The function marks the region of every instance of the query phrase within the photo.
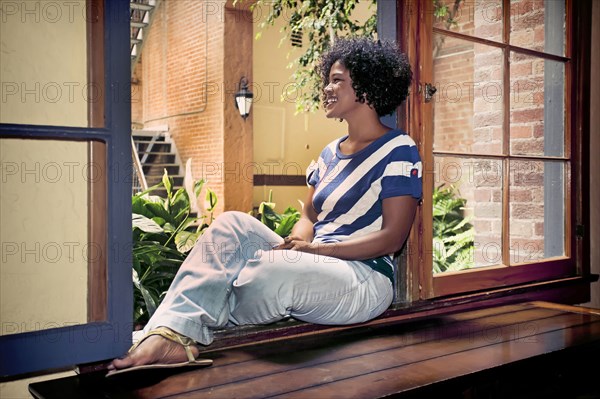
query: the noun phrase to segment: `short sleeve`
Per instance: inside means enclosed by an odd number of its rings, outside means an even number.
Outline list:
[[[422,163],[416,145],[403,145],[395,148],[390,154],[388,163],[383,173],[382,180],[381,199],[397,196],[402,196],[409,195],[417,199],[421,199],[422,195]]]
[[[306,177],[307,185],[312,186],[316,186],[319,180],[319,174],[318,163],[313,160],[312,160],[306,171]]]

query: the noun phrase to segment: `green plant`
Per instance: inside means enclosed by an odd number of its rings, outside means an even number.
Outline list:
[[[465,217],[463,211],[466,204],[466,199],[459,197],[457,189],[451,185],[447,187],[441,186],[434,188],[433,197],[433,269],[434,273],[467,269],[473,267],[474,229],[469,217]]]
[[[261,221],[264,224],[276,233],[282,237],[286,237],[290,234],[293,227],[300,217],[300,212],[292,207],[288,207],[281,215],[275,211],[275,205],[272,201],[272,191],[270,191],[268,201],[260,203],[258,210],[258,215],[256,215]]]
[[[145,191],[134,195],[132,199],[133,265],[134,303],[134,322],[142,324],[148,321],[164,297],[177,271],[198,238],[213,219],[212,213],[217,203],[216,193],[207,188],[206,198],[209,215],[208,220],[191,216],[190,200],[187,191],[182,188],[174,192],[172,180],[165,171],[161,182]],[[166,191],[166,198],[148,194],[162,186]],[[198,196],[204,184],[203,179],[194,183],[194,194]]]

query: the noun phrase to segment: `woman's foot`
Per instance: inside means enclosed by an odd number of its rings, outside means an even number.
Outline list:
[[[170,364],[186,362],[188,359],[184,346],[178,343],[167,339],[159,335],[152,335],[143,340],[134,350],[122,358],[114,359],[107,369],[112,370],[118,370],[138,366],[157,364]],[[195,346],[189,346],[195,359],[199,353],[199,349]]]

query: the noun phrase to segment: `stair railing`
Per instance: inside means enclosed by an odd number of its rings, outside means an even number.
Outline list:
[[[144,153],[140,161],[141,165],[145,164],[155,144],[161,136],[161,134],[156,134],[154,135],[153,135],[149,143],[147,148]]]
[[[139,156],[135,143],[132,136],[131,140],[132,146],[133,171],[133,175],[132,190],[134,195],[138,186],[141,189],[138,191],[144,191],[148,189],[148,186]]]
[[[130,0],[131,17],[135,11],[143,15],[140,22],[132,19],[130,23],[132,32],[137,32],[134,37],[130,37],[131,55],[131,71],[132,77],[136,65],[140,57],[145,41],[144,35],[147,35],[147,32],[152,22],[154,13],[160,4],[160,0]]]

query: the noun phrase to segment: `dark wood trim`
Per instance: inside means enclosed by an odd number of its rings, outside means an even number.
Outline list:
[[[570,117],[570,124],[572,128],[572,135],[571,148],[573,161],[572,178],[574,187],[572,193],[573,202],[571,210],[574,223],[583,225],[583,237],[576,237],[573,230],[571,236],[571,243],[577,263],[578,272],[585,276],[590,274],[590,208],[590,177],[589,146],[591,133],[590,128],[590,100],[591,48],[592,0],[578,0],[571,3],[574,13],[572,21],[573,26],[572,31],[573,36],[578,38],[577,50],[573,59],[573,81],[569,97],[582,106],[572,110]],[[573,39],[570,45],[575,46]]]
[[[105,143],[97,141],[91,141],[88,145],[88,214],[88,245],[87,249],[88,269],[88,294],[87,307],[88,311],[87,322],[105,321],[108,319],[107,300],[107,215],[108,211],[107,194],[107,181],[108,167],[106,159],[107,151]]]
[[[508,157],[504,155],[492,154],[474,154],[457,152],[447,151],[434,150],[433,152],[435,156],[442,156],[464,158],[478,158],[491,159],[502,160]],[[510,155],[510,158],[514,160],[533,161],[568,161],[571,159],[568,157],[551,156],[539,155]]]
[[[104,0],[87,0],[86,5],[87,47],[87,60],[88,90],[87,94],[88,102],[88,126],[93,127],[104,127],[105,123],[105,101],[104,96],[105,92],[104,43]]]
[[[435,295],[432,278],[433,274],[433,251],[426,250],[433,241],[433,205],[432,201],[435,177],[435,159],[433,153],[434,138],[433,113],[433,102],[426,103],[423,94],[417,98],[418,110],[420,115],[419,130],[422,136],[424,157],[423,168],[423,190],[422,223],[420,251],[422,251],[419,286],[421,290],[419,299],[429,299]],[[433,25],[433,13],[429,12],[427,3],[419,1],[419,21],[417,34],[419,38],[417,42],[419,55],[418,66],[421,72],[419,87],[424,87],[424,83],[433,83],[434,79],[432,46],[433,40],[433,33],[431,29]]]
[[[271,186],[306,186],[306,176],[302,175],[287,175],[265,174],[255,174],[253,177],[253,182],[254,186],[264,186],[262,185]]]
[[[434,27],[433,29],[433,33],[440,34],[459,39],[502,49],[509,52],[512,51],[525,54],[527,55],[554,61],[559,62],[565,62],[570,61],[568,57],[556,55],[522,47],[509,44],[508,41],[503,43],[461,33]]]
[[[578,255],[575,250],[574,225],[578,223],[573,202],[577,196],[575,190],[581,187],[581,181],[576,174],[581,172],[583,166],[578,163],[582,149],[577,150],[574,146],[580,140],[575,140],[574,135],[577,131],[574,126],[569,117],[573,112],[574,97],[570,94],[572,91],[574,80],[577,79],[574,75],[573,60],[565,63],[564,107],[565,113],[563,120],[565,132],[564,155],[571,161],[566,163],[565,170],[563,171],[564,189],[565,196],[564,201],[565,222],[564,231],[565,237],[564,241],[565,251],[565,255],[569,257],[574,257],[576,267],[577,267]],[[565,4],[566,16],[565,27],[566,25],[565,50],[566,55],[571,58],[574,53],[574,35],[573,14],[575,10],[571,1],[566,0]],[[579,108],[590,106],[577,102],[574,104],[580,104]],[[575,173],[574,178],[570,178],[571,173]]]
[[[504,48],[502,53],[503,71],[503,86],[505,95],[503,97],[503,115],[502,138],[502,154],[503,158],[502,163],[503,172],[502,185],[502,200],[501,211],[502,223],[501,238],[502,262],[505,266],[510,264],[510,257],[509,253],[510,243],[510,222],[509,218],[510,212],[510,160],[507,158],[510,154],[510,132],[511,128],[510,121],[510,95],[508,95],[510,86],[510,52],[507,47],[510,42],[510,0],[503,0],[502,5],[503,16],[502,20],[503,28],[503,36]],[[444,291],[443,286],[439,290]]]
[[[509,266],[500,265],[496,266],[477,268],[457,272],[437,274],[433,278],[433,285],[436,296],[445,296],[469,292],[488,290],[492,290],[500,287],[512,286],[520,284],[524,284],[533,281],[540,281],[574,276],[573,261],[568,258],[560,258],[562,259],[544,260],[543,262]]]
[[[415,281],[418,277],[419,253],[413,249],[419,248],[419,226],[421,207],[419,206],[416,213],[414,222],[404,247],[396,257],[397,264],[395,291],[395,303],[402,304],[410,303],[414,298],[418,298],[419,293],[418,286]],[[410,53],[412,44],[408,39],[410,35],[409,31],[411,24],[409,19],[412,13],[411,9],[407,6],[405,1],[396,1],[396,41],[400,49],[407,57],[411,65],[411,69],[414,77],[414,67]],[[412,129],[411,124],[412,115],[411,108],[412,97],[417,95],[414,90],[414,78],[413,79],[409,96],[397,110],[397,126],[401,129],[409,134],[415,141],[422,156],[422,149],[420,143]]]
[[[0,135],[4,138],[50,139],[55,140],[81,141],[98,140],[105,141],[110,139],[110,131],[103,129],[94,129],[78,127],[57,126],[35,125],[5,124],[0,124]]]
[[[503,142],[501,155],[447,153],[442,151],[432,151],[433,155],[503,159],[502,245],[503,249],[502,262],[506,266],[511,265],[509,249],[510,245],[510,222],[509,218],[510,204],[510,162],[517,160],[556,161],[566,163],[566,172],[572,171],[571,179],[565,178],[565,258],[558,260],[543,259],[539,262],[507,268],[503,266],[478,269],[456,273],[445,273],[434,276],[432,286],[433,294],[421,296],[428,298],[478,290],[492,289],[497,286],[519,284],[531,281],[586,274],[580,270],[586,266],[589,274],[589,265],[585,266],[581,262],[584,251],[579,248],[584,240],[576,238],[574,224],[581,224],[585,219],[582,212],[589,210],[588,205],[584,203],[587,196],[579,194],[584,187],[582,171],[587,171],[585,161],[581,159],[582,153],[581,139],[586,139],[586,131],[576,123],[588,123],[589,95],[588,74],[583,74],[575,65],[587,65],[589,73],[589,43],[590,39],[589,22],[578,27],[572,25],[572,18],[589,18],[591,8],[584,2],[575,9],[572,0],[566,1],[566,41],[568,45],[565,51],[565,56],[558,56],[516,46],[510,44],[511,15],[510,10],[511,0],[503,0],[503,30],[502,43],[433,27],[425,21],[420,27],[416,42],[426,46],[428,32],[447,35],[459,39],[497,47],[503,49],[503,84],[508,94],[510,86],[510,54],[514,51],[548,60],[564,63],[566,68],[565,114],[572,118],[565,121],[566,154],[562,157],[510,155],[510,95],[504,95],[503,130]],[[418,60],[419,66],[426,72],[429,61],[426,56]],[[583,47],[579,45],[575,50],[573,41],[575,37],[584,38]],[[423,277],[422,285],[427,288],[426,270],[421,272]],[[431,246],[428,236],[422,239],[426,249]],[[578,64],[574,65],[570,57],[574,54],[579,56]],[[424,111],[422,117],[426,121],[431,120],[431,115]],[[426,269],[430,267],[426,260],[421,266]],[[429,151],[426,145],[424,149],[427,159]],[[573,104],[577,104],[579,109],[573,110]],[[430,183],[424,179],[427,190]],[[425,55],[425,50],[421,50],[420,55]],[[572,86],[572,79],[578,84]],[[580,57],[588,57],[587,61]],[[575,270],[576,264],[581,266]]]
[[[105,143],[91,140],[88,144],[88,161],[90,166],[88,170],[88,251],[87,255],[88,263],[88,322],[101,321],[107,320],[107,261],[106,256],[107,234],[107,151]],[[104,95],[105,91],[104,44],[104,0],[87,0],[86,5],[87,38],[88,108],[88,127],[103,128],[105,124],[105,102]]]
[[[431,282],[432,268],[432,254],[424,250],[425,244],[432,241],[432,202],[433,178],[432,127],[429,119],[432,115],[431,104],[424,105],[420,88],[425,82],[432,82],[432,73],[431,52],[424,54],[424,48],[431,49],[431,36],[424,27],[424,19],[433,15],[425,10],[426,6],[423,2],[412,0],[398,0],[399,7],[402,11],[402,19],[404,26],[399,31],[402,35],[403,48],[408,57],[413,73],[413,79],[408,100],[406,104],[406,124],[408,132],[417,144],[423,164],[423,199],[417,210],[414,223],[409,236],[407,260],[405,270],[401,270],[401,282],[405,284],[403,301],[409,303],[432,296]]]

